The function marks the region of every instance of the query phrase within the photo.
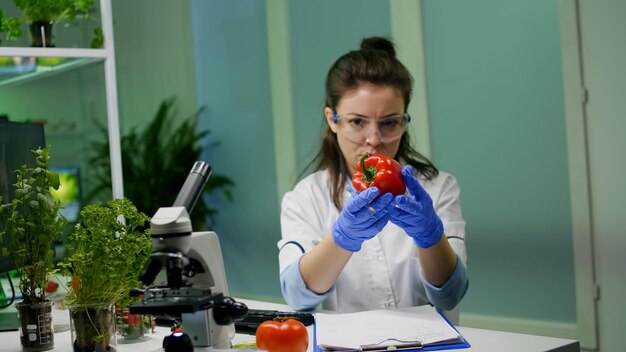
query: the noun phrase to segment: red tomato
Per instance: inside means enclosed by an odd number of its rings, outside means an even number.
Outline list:
[[[58,284],[58,283],[52,281],[48,281],[47,284],[46,289],[45,287],[45,292],[50,293],[56,292],[59,285]]]
[[[260,324],[256,332],[256,344],[258,349],[270,352],[305,352],[308,347],[308,332],[304,324],[297,320],[293,319],[288,319],[284,321],[266,321]]]
[[[141,315],[137,314],[128,314],[127,317],[127,321],[129,326],[131,327],[135,327],[140,325],[141,323]]]

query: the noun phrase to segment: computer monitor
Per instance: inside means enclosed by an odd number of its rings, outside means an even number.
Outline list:
[[[31,167],[35,166],[35,154],[31,151],[45,147],[45,141],[44,128],[42,124],[0,121],[0,193],[3,205],[9,202],[13,199],[13,186],[17,180],[17,174],[13,171],[25,164]],[[12,261],[10,257],[5,257],[0,252],[0,273],[4,273],[14,269]],[[6,246],[7,239],[5,236],[0,243],[2,247]]]

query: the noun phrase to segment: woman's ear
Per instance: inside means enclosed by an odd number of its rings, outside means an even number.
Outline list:
[[[333,133],[337,133],[337,125],[334,121],[333,116],[333,111],[331,108],[327,107],[325,107],[324,112],[326,119],[326,121],[329,127],[333,132]]]

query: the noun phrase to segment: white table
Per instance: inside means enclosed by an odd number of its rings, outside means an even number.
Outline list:
[[[545,351],[562,352],[580,352],[579,341],[565,339],[487,330],[464,327],[457,327],[470,344],[470,348],[456,351],[481,352],[499,352],[503,351],[512,352],[541,352]],[[161,351],[162,342],[164,337],[170,333],[168,328],[158,327],[156,332],[148,335],[146,340],[140,342],[125,344],[118,340],[117,351],[122,352]],[[55,348],[51,351],[68,352],[72,351],[69,327],[69,315],[67,311],[54,310],[53,322],[57,328],[55,335]],[[0,352],[21,352],[18,331],[0,333]],[[248,300],[239,300],[245,303],[251,308],[262,309],[289,310],[288,306],[272,303]],[[253,342],[255,336],[238,334],[235,338],[234,343]],[[249,351],[254,349],[249,348],[222,350],[203,348],[194,348],[195,352],[210,351]],[[313,327],[308,327],[310,339],[309,351],[313,351]],[[62,332],[58,327],[69,329]]]
[[[540,336],[488,330],[465,327],[456,327],[470,344],[472,346],[466,351],[477,352],[494,352],[498,351],[517,352],[543,351],[558,352],[580,352],[580,345],[578,341],[574,340]],[[456,350],[460,352],[465,350]]]

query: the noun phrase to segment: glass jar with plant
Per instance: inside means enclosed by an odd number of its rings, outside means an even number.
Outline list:
[[[44,296],[49,276],[54,270],[52,245],[59,238],[66,224],[65,218],[60,214],[61,204],[52,197],[51,189],[59,189],[59,175],[48,169],[50,153],[50,146],[34,150],[36,167],[21,166],[17,171],[17,181],[14,186],[14,196],[10,203],[0,205],[0,238],[8,236],[7,246],[2,249],[3,255],[11,257],[16,268],[19,280],[19,289],[23,299],[17,306],[20,319],[21,332],[20,337],[23,351],[42,351],[54,348],[54,338],[51,312],[52,302]]]
[[[129,199],[115,199],[104,203],[96,203],[86,206],[80,213],[81,221],[75,227],[68,237],[70,254],[59,265],[63,273],[71,277],[71,284],[68,289],[68,293],[64,301],[69,308],[74,351],[88,351],[111,350],[111,346],[116,346],[114,306],[127,307],[131,300],[129,293],[132,288],[140,287],[139,276],[151,252],[152,245],[149,230],[145,230],[145,225],[149,220],[148,216],[138,210]]]

